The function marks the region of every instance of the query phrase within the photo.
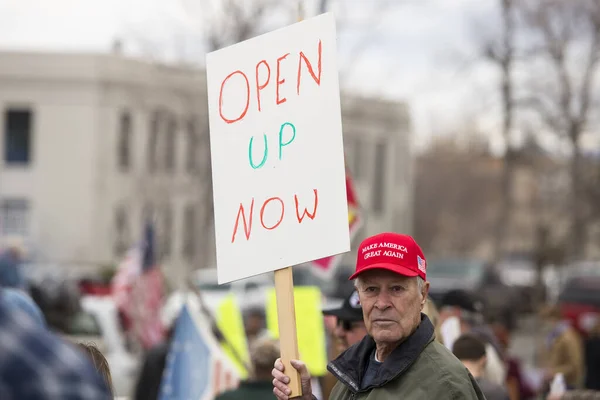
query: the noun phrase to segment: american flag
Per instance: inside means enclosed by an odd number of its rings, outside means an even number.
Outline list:
[[[146,224],[143,241],[129,250],[112,282],[113,294],[116,304],[124,319],[126,329],[146,348],[152,347],[164,339],[164,329],[159,318],[159,314],[163,299],[163,277],[154,255],[155,241],[154,230],[152,224]]]
[[[426,272],[426,263],[425,259],[424,259],[417,255],[417,259],[418,265],[419,270],[425,274]]]

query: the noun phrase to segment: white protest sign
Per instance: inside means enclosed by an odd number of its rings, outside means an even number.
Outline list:
[[[226,48],[207,54],[207,73],[218,276],[220,284],[349,251],[350,247],[338,75],[336,60],[336,36],[334,16],[328,13]]]

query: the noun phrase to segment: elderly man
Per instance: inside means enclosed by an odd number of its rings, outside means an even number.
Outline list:
[[[329,400],[343,400],[351,398],[355,400],[406,399],[485,399],[473,378],[459,360],[435,339],[434,328],[427,316],[421,313],[427,298],[429,284],[426,280],[426,262],[422,251],[412,237],[393,233],[382,233],[366,239],[359,246],[357,258],[356,271],[350,278],[355,280],[368,334],[361,342],[351,347],[328,365],[328,369],[339,379]],[[291,392],[288,386],[289,378],[285,376],[283,364],[278,359],[272,372],[275,396],[282,400],[287,400]],[[302,385],[302,399],[313,399],[310,384],[310,376],[303,361],[292,360],[292,366],[300,373]]]

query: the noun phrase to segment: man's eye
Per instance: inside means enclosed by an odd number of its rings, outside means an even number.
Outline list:
[[[404,291],[404,287],[400,286],[394,286],[390,289],[394,292],[399,292]]]
[[[376,287],[368,287],[364,290],[367,292],[372,292],[376,291]]]

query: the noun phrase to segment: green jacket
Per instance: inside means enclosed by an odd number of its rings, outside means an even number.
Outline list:
[[[273,385],[271,381],[258,381],[254,382],[250,381],[245,381],[240,383],[240,385],[237,389],[220,394],[215,400],[271,400],[269,399],[277,400],[273,392]]]
[[[440,343],[434,340],[434,327],[426,316],[422,313],[422,320],[417,330],[388,356],[381,367],[380,372],[375,382],[369,387],[361,389],[360,384],[369,359],[375,347],[375,341],[368,335],[361,342],[349,349],[328,365],[329,371],[337,377],[338,381],[331,393],[329,400],[438,400],[486,400],[474,379],[460,361]]]

